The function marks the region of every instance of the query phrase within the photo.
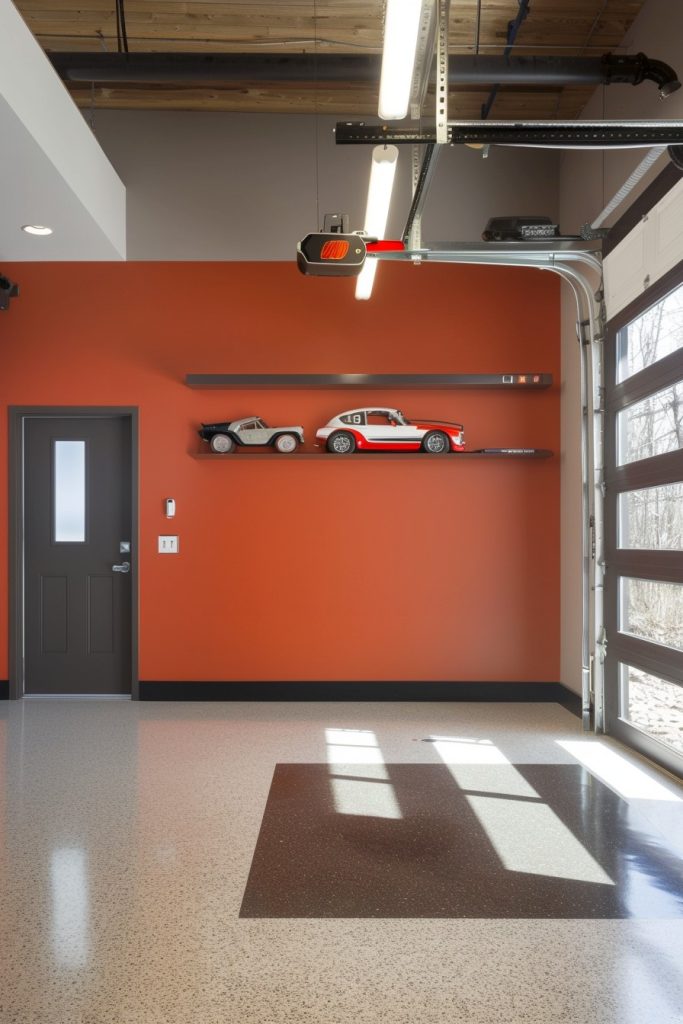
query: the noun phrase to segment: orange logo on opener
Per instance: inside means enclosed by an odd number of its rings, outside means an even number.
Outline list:
[[[347,255],[349,248],[349,242],[341,240],[325,241],[321,249],[320,258],[324,260],[341,260]]]

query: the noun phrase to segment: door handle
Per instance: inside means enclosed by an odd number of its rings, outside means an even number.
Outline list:
[[[120,573],[130,573],[130,562],[126,561],[120,564],[116,564],[112,565],[112,571]]]

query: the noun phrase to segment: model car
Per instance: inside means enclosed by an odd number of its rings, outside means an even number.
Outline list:
[[[252,416],[229,421],[207,424],[203,424],[198,433],[201,438],[209,443],[211,450],[217,453],[228,453],[234,451],[237,446],[272,446],[280,453],[292,453],[304,440],[303,426],[269,427],[262,418]]]
[[[465,446],[463,425],[434,419],[422,419],[408,420],[399,409],[373,407],[356,409],[340,413],[316,433],[316,445],[336,454],[349,454],[355,451],[422,451],[433,454],[437,454],[463,450]]]

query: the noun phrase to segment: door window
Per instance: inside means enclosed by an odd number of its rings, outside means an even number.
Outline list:
[[[84,440],[55,440],[53,447],[53,531],[55,543],[81,543],[85,541],[86,529],[86,444]]]

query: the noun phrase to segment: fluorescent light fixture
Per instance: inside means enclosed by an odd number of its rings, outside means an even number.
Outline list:
[[[378,111],[379,117],[386,120],[404,119],[408,111],[419,31],[422,0],[387,0],[384,30],[384,40]]]
[[[364,225],[364,229],[370,237],[380,239],[385,237],[386,228],[398,157],[398,148],[393,145],[380,145],[373,148],[370,179]],[[378,261],[375,257],[368,257],[357,279],[355,298],[360,299],[368,299],[371,294]]]
[[[384,239],[398,156],[398,148],[393,145],[379,145],[373,148],[371,167],[371,171],[364,226],[365,231],[373,238]]]
[[[50,227],[42,225],[32,224],[22,225],[22,230],[30,235],[42,236],[52,235],[53,231]]]

